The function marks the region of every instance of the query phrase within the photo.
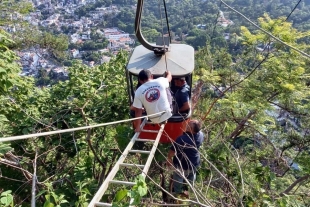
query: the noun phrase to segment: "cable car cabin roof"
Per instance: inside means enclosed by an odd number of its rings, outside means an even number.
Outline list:
[[[137,76],[142,69],[149,69],[153,75],[163,75],[166,70],[166,60],[167,62],[167,68],[172,74],[172,76],[184,76],[192,73],[194,69],[194,48],[188,45],[182,44],[170,44],[168,53],[166,51],[166,58],[165,55],[160,56],[156,56],[153,51],[147,49],[142,45],[136,47],[133,52],[128,63],[126,68],[130,73]]]

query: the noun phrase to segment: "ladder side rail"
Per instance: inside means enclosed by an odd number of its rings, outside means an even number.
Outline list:
[[[161,124],[160,129],[158,133],[152,148],[147,160],[143,169],[142,174],[143,177],[147,177],[146,176],[150,167],[151,163],[153,160],[155,153],[157,149],[158,144],[164,129],[165,125],[166,124]]]
[[[112,207],[112,204],[108,203],[96,203],[96,207]]]
[[[88,207],[95,207],[97,202],[99,202],[107,189],[109,185],[109,183],[114,177],[118,171],[120,166],[120,164],[122,164],[126,158],[127,154],[128,156],[129,151],[133,146],[140,133],[141,132],[137,132],[132,138],[131,140],[114,166],[111,171],[106,178],[93,198],[89,204]],[[147,121],[145,118],[141,125],[141,127],[142,129]]]
[[[158,144],[164,129],[165,125],[166,124],[161,124],[160,129],[158,132],[157,136],[150,152],[148,158],[142,171],[141,175],[145,178],[147,174],[150,167],[151,163],[153,160],[155,153],[157,149]],[[133,200],[135,199],[131,198],[129,207],[133,207],[133,205],[130,205],[135,201]]]

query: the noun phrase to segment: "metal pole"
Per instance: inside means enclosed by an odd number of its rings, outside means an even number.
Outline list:
[[[36,202],[35,196],[36,198],[36,167],[37,153],[37,149],[36,151],[33,165],[34,169],[34,172],[32,178],[32,191],[31,195],[32,195],[31,203],[31,207],[35,207],[36,205],[35,200]]]

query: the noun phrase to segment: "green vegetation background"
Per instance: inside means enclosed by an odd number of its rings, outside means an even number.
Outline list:
[[[208,137],[201,150],[202,164],[194,190],[201,203],[217,206],[310,206],[309,180],[310,176],[309,155],[310,138],[308,133],[309,125],[309,59],[281,44],[256,29],[216,1],[168,1],[169,17],[172,31],[180,37],[184,34],[188,34],[184,41],[197,49],[196,57],[195,81],[201,90],[195,110],[194,116],[203,120],[203,130]],[[14,49],[29,47],[34,41],[48,48],[56,61],[68,60],[64,54],[67,45],[52,30],[45,33],[35,33],[31,36],[11,36],[0,29],[0,125],[1,137],[50,131],[108,122],[129,118],[125,76],[124,69],[128,59],[128,54],[121,52],[108,63],[90,68],[77,61],[71,61],[72,66],[68,69],[70,76],[69,80],[54,83],[51,87],[37,87],[33,78],[19,76],[20,68]],[[36,167],[37,179],[36,185],[37,195],[36,200],[37,206],[86,206],[112,167],[133,134],[130,123],[77,132],[3,143],[0,144],[0,159],[1,175],[0,180],[1,206],[30,206],[33,172]],[[237,1],[226,1],[255,21],[262,27],[287,43],[308,53],[309,30],[308,19],[309,1],[303,1],[287,22],[286,17],[291,11],[296,2],[288,1]],[[134,12],[129,6],[135,3],[131,1],[113,1],[113,4],[128,5],[112,22],[105,22],[107,26],[117,25],[125,31],[132,33]],[[149,3],[144,11],[146,17],[143,24],[146,32],[151,37],[162,30],[158,14],[153,12],[158,5]],[[215,24],[219,8],[236,24],[227,28],[222,28]],[[152,197],[156,201],[160,201],[162,197],[160,189],[147,178],[148,197]],[[160,183],[160,168],[154,161],[149,174],[156,183]],[[115,187],[110,189],[105,199],[110,201],[124,192]],[[124,170],[116,177],[134,179],[140,173]],[[163,161],[168,146],[161,146],[156,157],[157,162]],[[199,30],[194,26],[198,24],[207,24],[207,30]],[[224,41],[223,32],[230,33],[232,37],[229,41]],[[145,157],[130,157],[130,161],[141,162]],[[286,114],[280,123],[277,118],[279,114]],[[258,53],[257,47],[270,48]],[[1,10],[9,6],[1,2]],[[17,10],[22,9],[11,5],[10,9]],[[2,24],[12,24],[6,19]],[[298,168],[291,168],[292,164],[296,164]],[[106,6],[112,2],[103,2]],[[191,199],[198,201],[194,195]],[[86,10],[93,5],[85,6]]]

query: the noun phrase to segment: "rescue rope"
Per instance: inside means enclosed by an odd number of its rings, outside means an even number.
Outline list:
[[[166,111],[162,111],[162,112],[155,113],[153,114],[135,118],[128,119],[117,121],[105,123],[94,125],[79,127],[61,130],[52,131],[48,132],[39,133],[23,135],[8,137],[6,137],[0,138],[0,143],[3,142],[13,141],[27,139],[37,137],[52,135],[56,134],[60,134],[64,133],[77,131],[94,128],[111,125],[127,122],[143,118],[147,118],[156,116],[157,115],[161,115],[165,113],[166,113]]]

